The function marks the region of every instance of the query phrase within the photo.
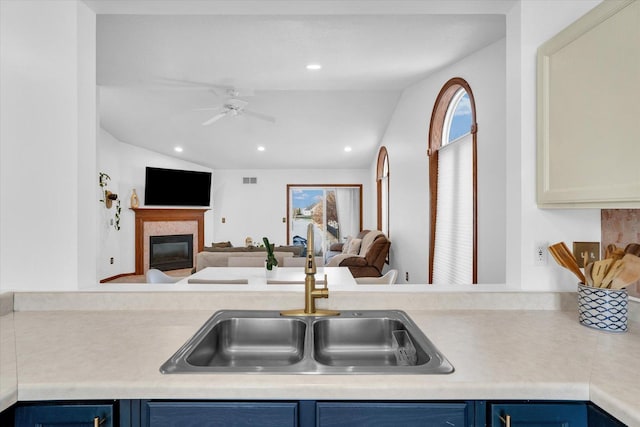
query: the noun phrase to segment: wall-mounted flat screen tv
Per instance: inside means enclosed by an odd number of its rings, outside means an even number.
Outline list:
[[[169,169],[150,167],[146,167],[145,192],[144,204],[148,206],[210,206],[210,199],[212,174],[208,172]]]

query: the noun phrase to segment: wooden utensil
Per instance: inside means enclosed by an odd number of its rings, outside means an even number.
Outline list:
[[[610,259],[604,259],[606,260],[595,261],[594,266],[592,272],[592,276],[593,282],[595,287],[600,287],[606,275],[614,260]]]
[[[634,243],[630,243],[632,244],[628,244],[623,251],[627,254],[631,254],[640,257],[640,244]]]
[[[588,263],[590,264],[586,264],[584,275],[585,275],[587,285],[593,287],[594,285],[593,279],[592,276],[592,268],[593,270],[594,263]]]
[[[600,285],[601,288],[609,288],[611,285],[613,279],[621,272],[624,267],[624,261],[620,260],[615,260],[611,265],[608,270]]]
[[[623,257],[624,268],[613,278],[611,285],[611,289],[621,289],[630,285],[640,280],[640,257],[630,254],[628,254]]]
[[[578,277],[581,283],[586,283],[585,277],[579,267],[575,258],[568,248],[564,242],[559,242],[548,247],[549,252],[550,252],[558,264],[563,267],[568,269]]]
[[[613,244],[611,244],[607,246],[605,253],[605,258],[610,259],[618,260],[622,259],[625,254],[625,251],[621,248],[620,248]]]

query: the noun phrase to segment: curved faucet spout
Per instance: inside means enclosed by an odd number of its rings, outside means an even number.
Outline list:
[[[329,298],[329,291],[326,273],[324,277],[324,288],[316,288],[315,275],[317,270],[314,253],[314,234],[313,223],[310,223],[307,228],[307,250],[305,266],[305,305],[304,309],[282,311],[280,314],[283,316],[334,316],[339,315],[339,311],[315,309],[315,299],[320,298]]]

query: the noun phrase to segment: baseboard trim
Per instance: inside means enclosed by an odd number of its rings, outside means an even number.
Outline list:
[[[132,276],[136,275],[135,271],[130,273],[124,273],[116,275],[100,280],[99,283],[106,283],[123,277]]]

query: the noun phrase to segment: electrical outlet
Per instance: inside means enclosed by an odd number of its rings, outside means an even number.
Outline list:
[[[543,266],[547,265],[548,253],[548,242],[536,242],[534,248],[535,252],[534,257],[534,266]]]
[[[408,282],[409,282],[409,272],[405,272],[405,281]]]
[[[110,264],[114,264],[114,257],[110,257]]]

